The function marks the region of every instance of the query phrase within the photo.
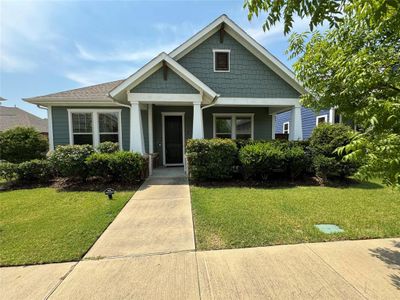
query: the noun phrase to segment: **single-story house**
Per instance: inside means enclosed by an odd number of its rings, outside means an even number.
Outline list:
[[[21,127],[32,127],[36,129],[36,130],[44,135],[48,135],[48,120],[40,118],[36,116],[17,107],[8,107],[0,105],[0,132],[20,126]]]
[[[302,135],[303,139],[308,139],[311,135],[312,132],[315,127],[322,123],[328,123],[333,124],[342,122],[340,115],[336,113],[336,109],[332,108],[328,110],[322,110],[317,113],[312,110],[308,108],[303,107],[301,108],[302,130]],[[276,115],[275,128],[275,135],[290,135],[290,123],[291,119],[290,112],[284,112]]]
[[[87,87],[26,99],[25,101],[48,108],[49,130],[49,138],[51,150],[57,145],[74,144],[91,144],[95,146],[104,141],[119,142],[121,149],[135,151],[145,154],[159,153],[162,164],[166,166],[184,165],[185,140],[192,138],[209,138],[218,137],[229,138],[274,139],[275,127],[275,115],[284,111],[290,111],[290,140],[302,140],[302,122],[299,96],[306,91],[287,67],[226,16],[222,15],[171,52],[161,53],[128,78]]]

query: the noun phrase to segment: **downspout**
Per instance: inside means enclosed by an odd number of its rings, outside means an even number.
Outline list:
[[[42,109],[47,110],[48,124],[48,137],[49,147],[49,151],[53,151],[54,149],[54,140],[53,129],[52,110],[51,106],[47,107],[42,106],[39,104],[35,105],[40,109]]]
[[[218,93],[213,99],[211,103],[211,104],[205,106],[201,108],[203,110],[213,106],[217,104],[216,103],[218,99],[220,96]]]

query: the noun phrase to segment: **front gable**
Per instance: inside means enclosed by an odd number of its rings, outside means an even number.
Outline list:
[[[178,75],[172,70],[168,68],[166,77],[164,80],[164,72],[162,67],[139,84],[129,91],[132,93],[155,93],[178,94],[198,94],[199,92],[192,86]]]
[[[270,98],[298,98],[300,93],[277,74],[263,62],[229,34],[225,32],[222,44],[220,41],[220,34],[217,32],[207,39],[178,60],[178,63],[185,67],[189,71],[216,92],[222,97]],[[230,72],[214,72],[213,49],[230,49]]]

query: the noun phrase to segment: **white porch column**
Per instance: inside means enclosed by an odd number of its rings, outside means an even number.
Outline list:
[[[153,106],[152,104],[148,104],[148,130],[149,148],[149,152],[150,154],[154,153],[153,138]]]
[[[302,132],[302,125],[301,110],[301,106],[294,106],[291,111],[291,119],[289,124],[290,128],[289,133],[289,140],[301,140],[303,139]]]
[[[141,113],[140,109],[139,102],[132,102],[131,104],[130,115],[130,150],[133,151],[141,153],[139,154],[144,154],[145,152],[144,143],[143,130],[141,117]]]
[[[276,114],[271,114],[271,119],[272,117],[271,124],[271,128],[272,126],[271,133],[271,139],[274,140],[275,138],[275,134],[276,118]]]
[[[335,109],[333,108],[332,107],[329,111],[329,122],[330,124],[334,124],[335,122]]]
[[[194,102],[193,105],[193,131],[192,138],[195,139],[204,139],[203,118],[201,106],[201,102],[200,101],[198,102]]]
[[[48,120],[48,134],[49,146],[49,150],[52,151],[54,150],[54,144],[53,127],[52,110],[52,106],[48,106],[47,110]]]

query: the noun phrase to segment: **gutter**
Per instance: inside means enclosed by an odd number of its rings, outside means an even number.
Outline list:
[[[120,106],[131,108],[131,106],[129,105],[124,104],[120,103],[114,98],[109,94],[111,93],[108,93],[108,95],[111,99],[113,102],[114,103]]]
[[[211,104],[205,106],[201,108],[202,110],[215,106],[217,103],[217,101],[220,96],[218,93],[213,99],[211,103]]]

